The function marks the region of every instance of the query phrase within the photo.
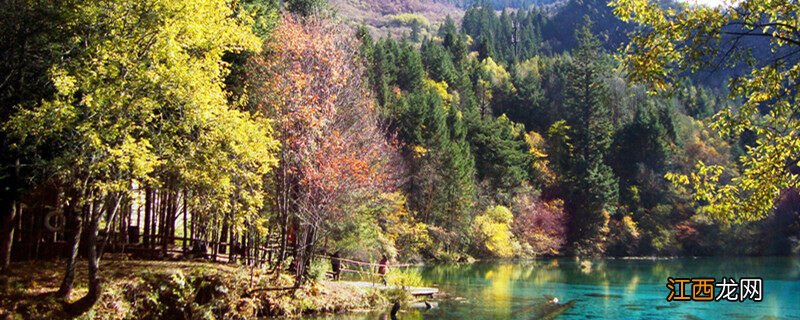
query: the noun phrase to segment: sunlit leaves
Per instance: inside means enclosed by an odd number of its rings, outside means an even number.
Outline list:
[[[161,185],[164,176],[178,177],[180,186],[194,191],[193,204],[200,214],[230,210],[232,205],[246,213],[259,209],[262,177],[275,164],[274,153],[278,145],[271,137],[270,124],[264,119],[250,116],[229,106],[222,81],[228,70],[221,57],[226,51],[259,50],[260,39],[250,32],[251,16],[234,10],[235,3],[223,0],[195,0],[185,1],[150,0],[146,1],[80,1],[58,7],[68,18],[60,28],[68,43],[63,49],[63,58],[50,68],[50,79],[56,89],[56,95],[29,109],[19,109],[5,127],[20,141],[50,147],[53,157],[35,165],[46,175],[53,175],[66,187],[100,197],[110,193],[121,194],[132,191],[132,185]]]
[[[335,224],[353,216],[344,208],[353,201],[383,191],[391,191],[394,186],[394,175],[398,173],[392,166],[396,151],[378,126],[377,111],[372,103],[363,79],[363,71],[357,44],[351,30],[324,18],[318,17],[297,18],[285,17],[274,31],[274,41],[267,44],[264,54],[256,56],[249,62],[248,71],[254,84],[257,109],[263,114],[275,120],[275,129],[282,144],[279,177],[275,192],[277,196],[287,197],[291,204],[290,212],[303,223],[315,227]],[[329,228],[320,228],[325,233]]]
[[[615,13],[624,20],[639,23],[641,27],[621,60],[628,63],[633,77],[651,85],[657,91],[665,91],[678,72],[695,71],[713,61],[720,52],[720,38],[725,35],[736,39],[755,37],[768,39],[771,51],[779,54],[771,61],[764,61],[754,64],[748,58],[747,48],[733,46],[721,59],[728,65],[745,61],[753,68],[750,73],[734,79],[730,83],[731,99],[741,101],[739,106],[722,110],[713,118],[712,127],[725,138],[736,138],[746,130],[756,133],[755,145],[746,149],[746,155],[739,160],[741,175],[728,181],[720,180],[724,172],[738,169],[698,164],[695,172],[687,176],[668,174],[668,178],[679,184],[691,186],[695,193],[695,198],[703,205],[703,211],[720,220],[738,222],[760,220],[770,213],[781,190],[800,186],[798,175],[791,171],[800,156],[800,145],[797,141],[800,130],[800,120],[797,116],[796,82],[800,79],[800,66],[788,60],[786,52],[795,52],[800,49],[797,15],[800,4],[794,1],[769,1],[751,0],[739,1],[733,6],[683,8],[679,11],[665,10],[651,0],[618,0],[611,3],[615,8]]]
[[[473,225],[477,237],[483,240],[483,244],[488,252],[498,257],[507,258],[514,255],[516,242],[510,228],[513,218],[511,211],[507,207],[501,206],[494,206],[486,209],[484,213],[474,218]]]

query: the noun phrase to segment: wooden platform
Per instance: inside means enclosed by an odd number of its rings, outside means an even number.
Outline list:
[[[339,283],[344,284],[350,286],[362,288],[375,288],[380,290],[399,289],[403,289],[413,296],[417,297],[422,296],[427,296],[429,297],[439,292],[439,288],[427,287],[408,287],[388,286],[376,283],[367,282],[359,281],[339,281]]]

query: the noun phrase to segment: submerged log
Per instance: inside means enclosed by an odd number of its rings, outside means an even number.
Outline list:
[[[551,301],[546,302],[539,311],[532,317],[529,319],[554,319],[561,315],[575,305],[576,300],[572,300],[568,302],[563,304]]]

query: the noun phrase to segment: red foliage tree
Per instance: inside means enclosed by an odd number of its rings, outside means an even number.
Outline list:
[[[318,17],[299,19],[286,17],[275,31],[263,55],[255,57],[250,61],[249,76],[255,83],[258,109],[276,121],[277,136],[282,142],[279,168],[276,172],[275,207],[282,226],[286,245],[289,224],[296,224],[295,249],[296,273],[298,278],[303,275],[319,237],[324,235],[326,224],[348,218],[341,205],[357,195],[391,191],[396,187],[399,166],[394,165],[399,157],[393,144],[379,125],[379,117],[363,78],[365,73],[353,31],[346,27]]]
[[[562,249],[566,243],[567,231],[567,219],[562,200],[558,199],[547,202],[543,201],[535,195],[531,193],[524,193],[517,196],[513,204],[514,222],[512,226],[512,231],[521,242],[530,246],[531,253],[538,255],[555,255],[560,254]]]

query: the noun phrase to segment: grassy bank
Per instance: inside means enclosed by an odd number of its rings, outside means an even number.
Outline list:
[[[72,304],[87,293],[85,265],[79,265],[75,291],[67,301],[61,301],[52,294],[57,291],[63,274],[63,264],[55,262],[20,263],[13,266],[11,273],[0,277],[0,318],[13,319],[59,319],[63,318],[104,319],[248,319],[259,317],[295,317],[306,314],[329,312],[339,312],[388,306],[393,293],[386,293],[373,289],[356,288],[333,282],[325,281],[310,284],[296,290],[262,290],[266,288],[290,287],[293,279],[286,275],[274,276],[257,269],[198,262],[128,261],[108,261],[103,263],[101,275],[104,281],[104,293],[98,302],[88,310],[75,310]]]

